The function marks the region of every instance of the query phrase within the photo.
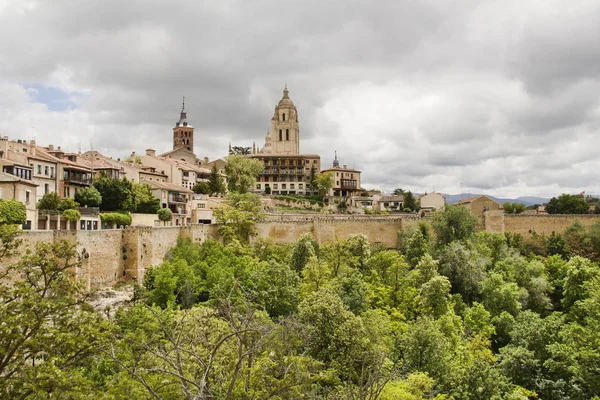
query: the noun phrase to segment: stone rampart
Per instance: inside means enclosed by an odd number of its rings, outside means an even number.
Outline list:
[[[534,231],[539,234],[544,234],[549,235],[554,232],[561,233],[570,226],[577,220],[581,221],[584,226],[588,227],[596,222],[600,221],[600,215],[596,214],[569,215],[565,214],[528,215],[519,214],[504,214],[504,230],[507,232],[518,233],[525,236],[530,235]]]
[[[65,239],[78,244],[78,250],[87,255],[81,269],[76,272],[78,279],[88,287],[99,287],[111,285],[123,280],[128,281],[134,279],[141,281],[147,268],[162,262],[170,249],[175,246],[179,237],[189,238],[194,242],[201,242],[209,238],[218,239],[218,226],[212,225],[193,224],[188,226],[154,227],[132,227],[125,229],[90,231],[27,231],[23,233],[24,247],[32,247],[42,241],[53,241]],[[265,220],[257,225],[257,237],[270,238],[276,243],[292,243],[305,233],[311,233],[319,243],[325,243],[354,234],[365,234],[372,244],[382,244],[390,248],[397,247],[397,231],[416,225],[420,219],[416,214],[399,214],[378,216],[364,215],[280,214],[266,216]],[[506,215],[500,212],[488,212],[484,218],[484,226],[487,231],[500,233],[511,232],[529,236],[533,231],[549,235],[553,232],[562,232],[578,219],[587,227],[600,220],[600,215]],[[8,264],[16,259],[11,260],[0,260],[0,264]]]

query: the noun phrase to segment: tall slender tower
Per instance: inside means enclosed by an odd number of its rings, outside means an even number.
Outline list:
[[[180,114],[180,118],[173,129],[173,149],[183,147],[192,152],[193,154],[194,144],[193,138],[194,130],[191,124],[188,123],[185,108],[185,96],[183,98],[182,108]]]
[[[289,97],[289,92],[286,85],[283,91],[283,97],[275,108],[274,115],[272,119],[269,133],[270,139],[270,152],[277,154],[300,154],[299,142],[300,140],[299,130],[298,115],[297,110],[293,102]],[[268,147],[266,142],[264,147]]]

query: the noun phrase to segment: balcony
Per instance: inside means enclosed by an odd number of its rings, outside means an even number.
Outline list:
[[[83,175],[65,175],[63,179],[65,183],[76,184],[86,185],[90,185],[92,182],[91,177]]]
[[[183,204],[187,203],[187,198],[186,200],[185,196],[177,194],[169,194],[168,200],[169,198],[169,203],[179,203]]]
[[[352,190],[353,189],[357,189],[357,181],[355,180],[342,180],[341,183],[341,188],[344,189],[348,189]]]

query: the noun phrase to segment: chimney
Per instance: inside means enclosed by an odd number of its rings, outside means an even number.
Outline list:
[[[347,169],[347,165],[344,164],[343,167],[345,169]]]
[[[146,155],[151,156],[155,156],[156,151],[153,149],[146,149]]]
[[[54,151],[54,146],[53,144],[49,144],[48,146],[48,150],[50,151]]]
[[[130,161],[131,163],[135,163],[136,155],[135,151],[133,151],[130,156]]]
[[[204,157],[204,162],[205,164],[209,163],[209,158],[208,157]]]

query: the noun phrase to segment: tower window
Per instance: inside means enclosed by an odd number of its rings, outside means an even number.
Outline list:
[[[283,121],[285,121],[285,113],[283,113],[282,117],[283,115]]]
[[[279,141],[282,141],[283,140],[282,135],[282,131],[280,128],[279,133]]]
[[[286,129],[286,141],[289,141],[289,129]]]

